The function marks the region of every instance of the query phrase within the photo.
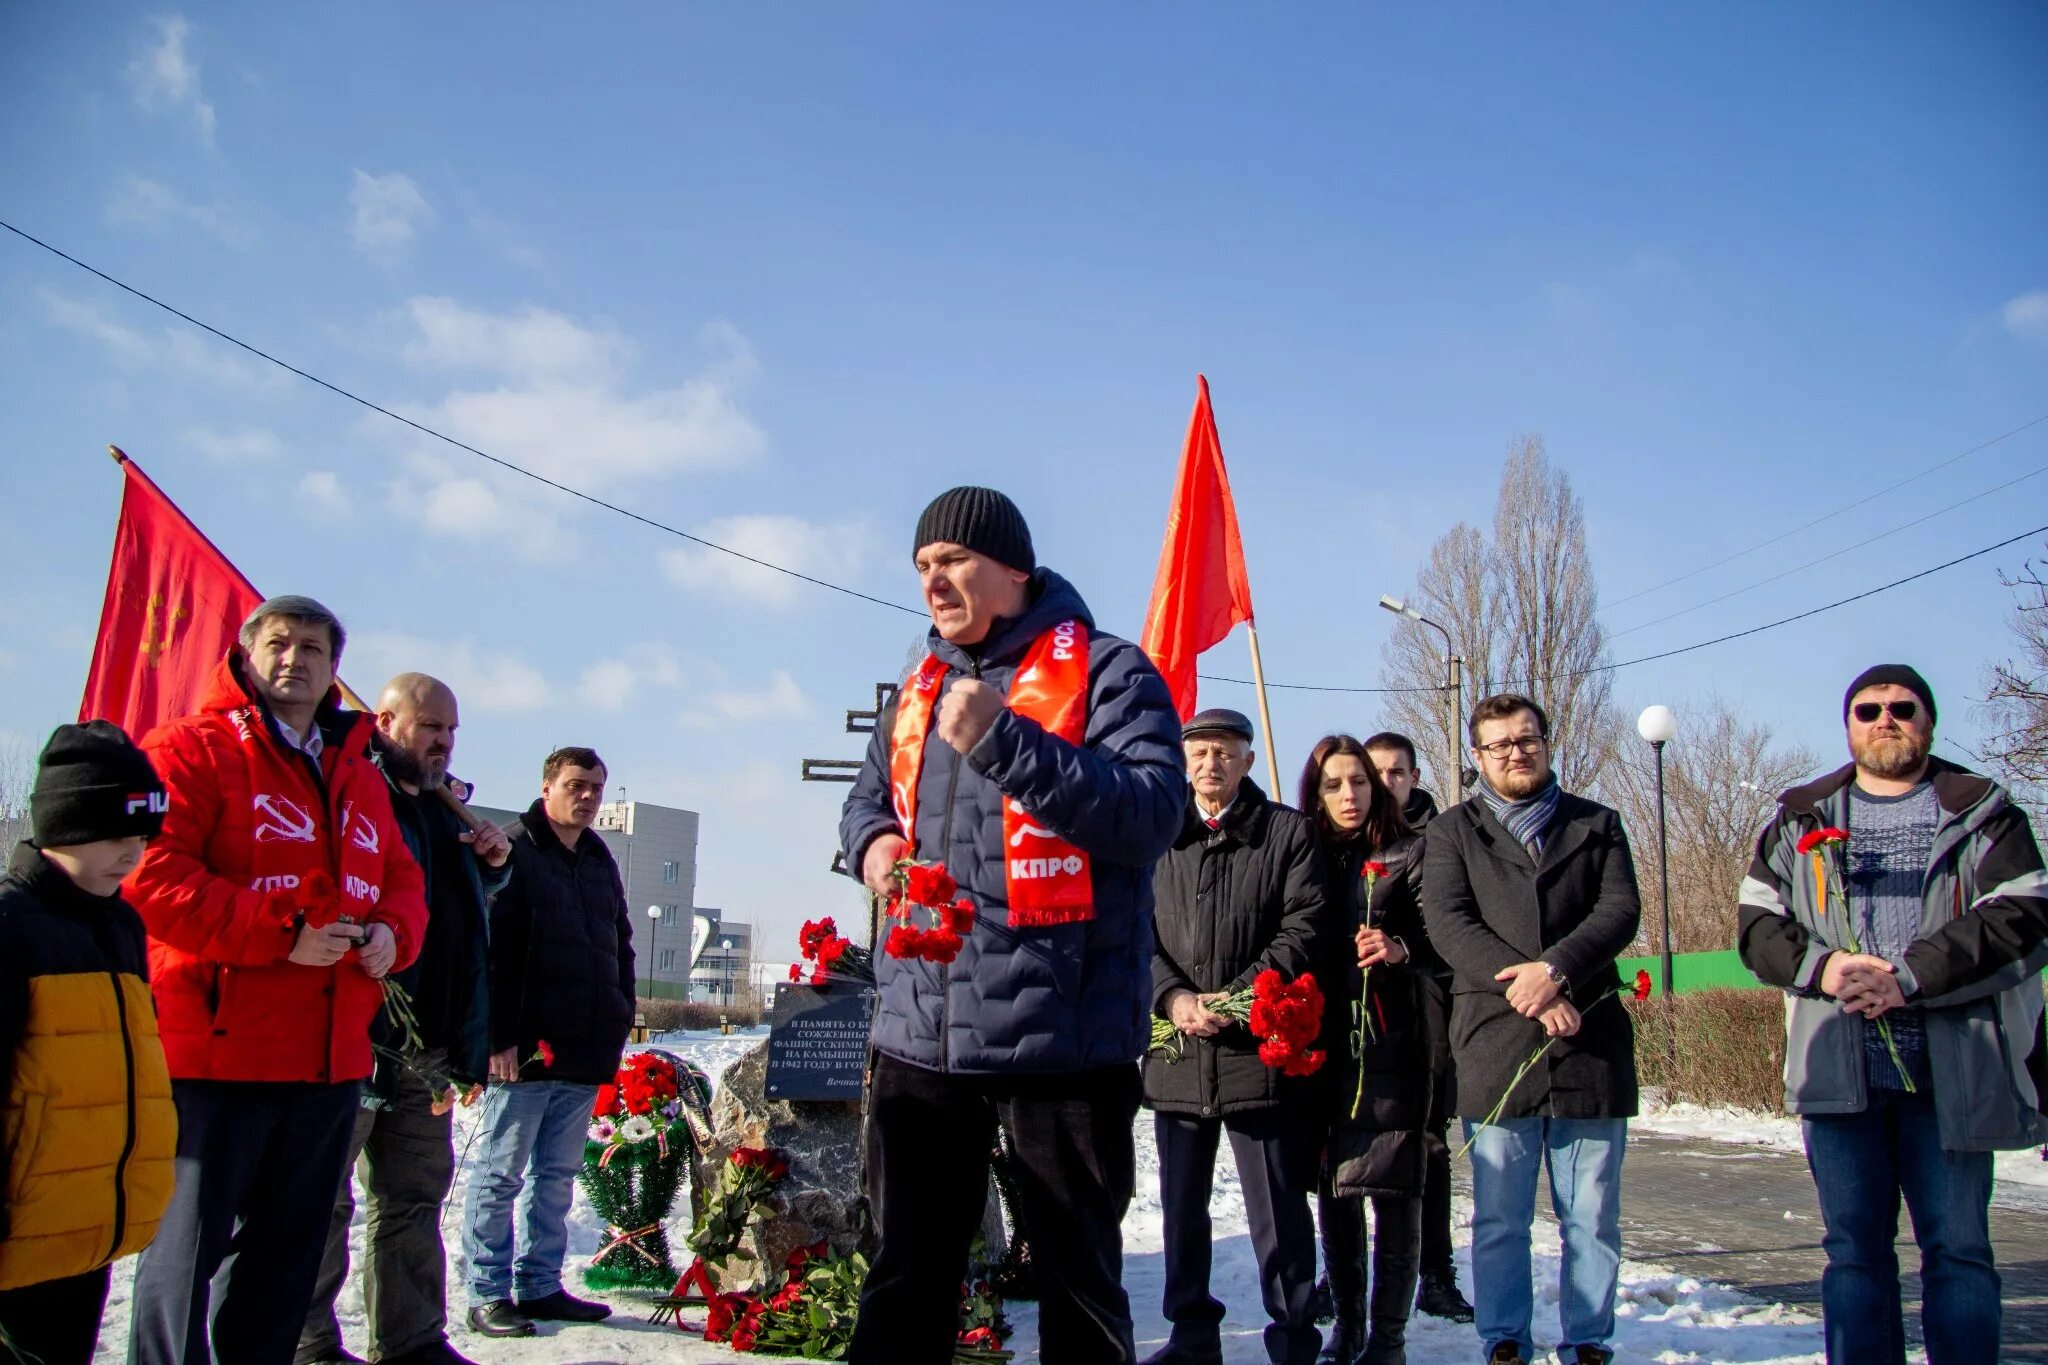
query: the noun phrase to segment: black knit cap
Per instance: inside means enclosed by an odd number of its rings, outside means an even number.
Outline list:
[[[1017,506],[1003,493],[986,487],[960,486],[940,494],[925,509],[918,520],[913,555],[932,544],[942,542],[953,543],[985,555],[1010,568],[1029,574],[1037,568],[1029,528]]]
[[[1850,684],[1843,701],[1843,721],[1847,722],[1853,701],[1857,694],[1868,688],[1886,685],[1898,685],[1914,692],[1926,707],[1930,724],[1937,720],[1936,704],[1933,692],[1923,677],[1909,664],[1880,664],[1867,669]]]
[[[87,723],[58,726],[42,753],[30,803],[33,842],[40,848],[62,847],[137,835],[156,836],[161,830],[168,803],[167,791],[148,757],[113,722],[98,719]]]

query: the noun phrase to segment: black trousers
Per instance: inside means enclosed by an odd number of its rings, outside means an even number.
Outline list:
[[[289,1365],[304,1324],[359,1106],[359,1083],[172,1081],[179,1126],[174,1193],[152,1244],[140,1257],[132,1297],[129,1365]]]
[[[0,1292],[0,1331],[12,1346],[17,1360],[39,1360],[42,1365],[91,1365],[110,1283],[110,1266],[98,1270]]]
[[[348,1234],[355,1210],[354,1181],[359,1174],[365,1189],[366,1239],[362,1280],[368,1326],[367,1357],[372,1363],[399,1356],[446,1338],[445,1254],[440,1221],[454,1171],[450,1115],[432,1113],[433,1095],[414,1073],[402,1070],[390,1100],[379,1109],[360,1109],[327,1234],[327,1243],[295,1359],[303,1363],[340,1358],[344,1344],[333,1306],[349,1272]]]
[[[1421,1211],[1420,1273],[1450,1278],[1454,1276],[1451,1229],[1452,1181],[1448,1136],[1456,1094],[1456,1074],[1450,1050],[1446,1044],[1435,1051],[1430,1110],[1426,1127],[1434,1139],[1426,1145]],[[1432,1024],[1447,1030],[1447,1018],[1432,1016]]]
[[[1314,1323],[1316,1240],[1308,1199],[1315,1186],[1320,1132],[1304,1110],[1283,1106],[1218,1119],[1163,1113],[1155,1114],[1164,1220],[1165,1266],[1164,1313],[1171,1323],[1174,1343],[1203,1352],[1217,1347],[1226,1307],[1209,1293],[1212,1258],[1212,1231],[1209,1207],[1219,1140],[1227,1132],[1237,1168],[1260,1277],[1263,1303],[1271,1321],[1264,1334],[1269,1358],[1278,1365],[1313,1365],[1322,1339]]]
[[[1136,1064],[1054,1075],[976,1076],[936,1072],[879,1056],[872,1080],[867,1148],[869,1189],[878,1232],[877,1251],[862,1293],[859,1320],[847,1359],[855,1365],[944,1365],[953,1357],[967,1257],[986,1205],[991,1150],[999,1124],[1015,1154],[1018,1207],[1040,1297],[1041,1359],[1067,1365],[1131,1365],[1136,1357],[1128,1298],[1123,1288],[1121,1222],[1135,1190],[1133,1126],[1141,1090]]]

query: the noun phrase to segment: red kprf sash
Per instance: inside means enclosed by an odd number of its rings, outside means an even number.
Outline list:
[[[1094,906],[1090,856],[1033,819],[1007,795],[1002,805],[1008,923],[1015,929],[1093,920]],[[1012,682],[1006,702],[1009,709],[1077,748],[1084,740],[1087,715],[1088,643],[1086,627],[1074,619],[1058,624],[1035,641]],[[900,697],[892,740],[890,771],[895,812],[914,857],[917,789],[932,718],[947,664],[928,653]]]

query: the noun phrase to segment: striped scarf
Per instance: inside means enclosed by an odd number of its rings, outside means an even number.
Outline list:
[[[1496,819],[1508,833],[1524,846],[1533,861],[1540,860],[1544,836],[1559,804],[1562,789],[1554,777],[1542,790],[1520,801],[1510,801],[1497,793],[1483,779],[1478,785],[1477,791]]]

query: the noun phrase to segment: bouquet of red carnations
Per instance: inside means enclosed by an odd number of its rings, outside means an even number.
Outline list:
[[[942,863],[926,864],[907,859],[898,862],[893,872],[899,889],[886,906],[884,912],[899,922],[889,928],[884,947],[888,954],[899,959],[921,959],[944,964],[953,962],[975,922],[975,908],[971,900],[959,895],[959,885]],[[928,929],[913,923],[916,907],[928,911],[933,922]]]
[[[801,960],[790,967],[789,980],[818,986],[835,976],[871,985],[875,980],[873,959],[869,950],[838,934],[834,918],[827,917],[820,920],[804,922],[799,937]]]
[[[1311,972],[1302,974],[1290,983],[1275,969],[1260,972],[1251,986],[1205,1004],[1208,1010],[1247,1027],[1260,1041],[1258,1052],[1262,1062],[1290,1076],[1307,1076],[1317,1071],[1326,1061],[1326,1052],[1311,1047],[1320,1033],[1325,1000]],[[1183,1051],[1182,1034],[1168,1019],[1153,1020],[1151,1049],[1178,1061]]]

